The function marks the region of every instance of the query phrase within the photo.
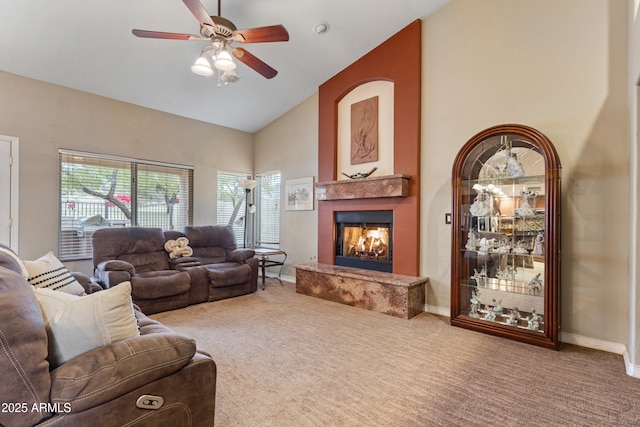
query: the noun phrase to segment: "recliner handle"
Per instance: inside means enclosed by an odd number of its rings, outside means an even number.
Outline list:
[[[164,402],[163,398],[159,396],[149,395],[142,395],[137,399],[136,404],[137,407],[143,409],[158,409],[162,406]]]

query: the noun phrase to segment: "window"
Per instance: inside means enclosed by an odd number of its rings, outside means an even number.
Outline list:
[[[246,195],[245,190],[240,187],[239,182],[240,179],[250,178],[250,174],[222,171],[218,171],[217,176],[217,225],[229,225],[233,227],[238,247],[243,247],[245,232],[245,207]]]
[[[256,201],[257,206],[256,219],[256,245],[264,247],[279,248],[280,226],[280,196],[281,180],[280,171],[257,174]]]
[[[280,172],[272,172],[256,175],[257,186],[249,195],[249,208],[245,211],[245,204],[247,200],[247,195],[244,189],[239,185],[239,180],[250,178],[250,174],[222,171],[217,172],[217,224],[222,225],[229,225],[233,227],[235,233],[238,246],[242,248],[246,231],[247,238],[246,246],[251,247],[253,243],[259,246],[275,248],[279,247],[280,215]],[[255,238],[252,239],[251,229],[255,229]],[[248,212],[249,221],[245,223],[245,216]]]
[[[59,150],[60,174],[60,212],[59,257],[64,260],[92,258],[91,236],[94,230],[104,227],[121,227],[132,226],[157,227],[167,230],[181,230],[192,223],[193,211],[193,167],[166,164],[79,152]]]

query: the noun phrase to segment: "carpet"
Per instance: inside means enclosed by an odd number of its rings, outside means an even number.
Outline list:
[[[194,306],[150,316],[178,332],[193,337],[200,348],[211,354],[218,366],[216,426],[617,426],[640,426],[640,380],[626,376],[623,359],[620,355],[564,344],[558,352],[450,326],[447,318],[425,313],[406,320],[297,294],[293,284],[270,281],[265,289],[249,295]]]

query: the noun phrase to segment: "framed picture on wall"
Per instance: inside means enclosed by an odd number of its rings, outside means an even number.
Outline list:
[[[287,201],[286,206],[286,210],[314,210],[314,177],[307,177],[303,178],[286,180],[285,186],[286,188],[286,195]]]

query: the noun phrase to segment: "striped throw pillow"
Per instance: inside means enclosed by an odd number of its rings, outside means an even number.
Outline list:
[[[34,261],[23,261],[24,264],[29,274],[28,282],[36,288],[44,288],[63,292],[75,295],[85,295],[85,291],[82,286],[56,257],[51,251],[42,257]]]

